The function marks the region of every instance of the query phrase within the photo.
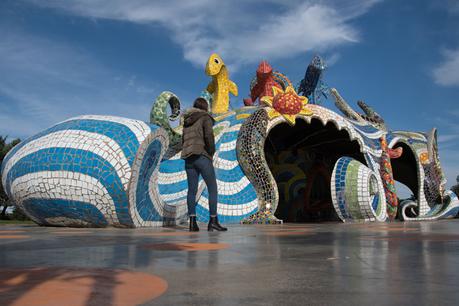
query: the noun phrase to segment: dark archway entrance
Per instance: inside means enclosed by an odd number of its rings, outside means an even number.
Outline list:
[[[399,158],[391,159],[391,163],[393,174],[394,180],[399,182],[406,186],[412,193],[414,197],[412,200],[417,201],[419,192],[417,165],[417,161],[415,156],[410,147],[406,143],[399,142],[393,146],[393,150],[400,147],[404,150],[402,154]],[[414,212],[407,211],[407,214],[411,217],[415,217],[418,212]]]
[[[331,176],[335,162],[342,156],[348,156],[366,164],[364,157],[357,142],[349,139],[348,133],[344,130],[339,131],[333,123],[329,122],[324,126],[321,121],[313,118],[310,124],[303,120],[297,118],[295,126],[291,126],[286,123],[282,123],[271,129],[265,142],[265,156],[271,171],[276,181],[279,193],[279,203],[275,215],[286,222],[300,222],[333,221],[338,220],[332,203],[330,187]]]
[[[392,148],[395,149],[402,146],[403,152],[401,156],[395,159],[391,159],[391,165],[392,167],[394,180],[398,181],[402,183],[408,187],[413,193],[417,200],[418,194],[418,183],[417,162],[414,154],[411,149],[407,144],[403,143],[398,143]]]

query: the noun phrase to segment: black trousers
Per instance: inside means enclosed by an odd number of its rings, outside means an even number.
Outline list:
[[[214,168],[211,160],[203,155],[193,155],[185,159],[185,168],[187,176],[188,186],[187,203],[189,216],[196,216],[196,197],[200,174],[203,178],[207,187],[209,195],[209,208],[210,216],[217,216],[217,197],[218,195],[216,178]]]

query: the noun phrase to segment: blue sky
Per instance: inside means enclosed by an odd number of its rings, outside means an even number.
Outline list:
[[[208,0],[180,1],[115,0],[111,1],[85,0],[1,0],[0,5],[0,135],[24,138],[68,117],[84,114],[109,114],[144,120],[148,120],[152,102],[161,91],[170,90],[177,94],[186,108],[210,80],[204,73],[205,62],[210,52],[219,52],[229,67],[231,78],[238,84],[240,96],[231,102],[233,107],[242,106],[242,98],[248,94],[249,83],[260,60],[267,59],[275,69],[284,73],[295,83],[303,77],[307,65],[314,54],[321,54],[329,63],[325,78],[327,84],[338,89],[345,99],[353,105],[359,98],[371,105],[384,117],[390,128],[420,131],[427,131],[434,127],[438,128],[442,164],[451,186],[459,172],[459,0],[444,1],[408,0],[365,0],[257,1],[212,1]],[[326,102],[325,106],[332,106],[332,102]]]

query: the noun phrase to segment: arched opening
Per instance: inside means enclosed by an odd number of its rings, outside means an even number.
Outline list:
[[[302,222],[333,221],[338,220],[332,202],[330,186],[333,167],[339,157],[348,156],[366,164],[364,157],[360,151],[360,147],[357,141],[351,141],[346,130],[338,130],[334,124],[330,122],[324,126],[320,120],[312,119],[310,124],[301,119],[297,119],[295,126],[291,126],[286,123],[279,124],[270,130],[265,143],[265,156],[271,171],[276,181],[279,193],[279,203],[275,215],[286,222]]]
[[[170,124],[172,128],[176,128],[178,126],[182,124],[179,119],[180,115],[180,102],[178,98],[174,95],[173,95],[169,98],[168,103],[170,107],[166,108],[166,114]]]
[[[398,202],[399,206],[404,200],[416,201],[417,196],[412,193],[411,189],[404,184],[400,182],[395,180],[395,187],[397,194]],[[405,214],[409,217],[416,217],[417,213],[415,207],[411,206],[410,206],[405,210]],[[401,213],[400,208],[398,211],[399,215]],[[400,215],[397,217],[400,218]]]
[[[395,159],[391,159],[391,163],[393,174],[394,180],[406,186],[411,192],[414,196],[415,200],[419,199],[418,198],[418,175],[417,162],[414,154],[411,149],[407,144],[401,142],[394,145],[393,150],[400,147],[404,150],[401,156]]]

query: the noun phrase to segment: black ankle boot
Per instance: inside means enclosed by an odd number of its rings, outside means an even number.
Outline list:
[[[214,231],[212,230],[223,231],[227,231],[227,228],[223,227],[219,224],[218,219],[217,217],[210,217],[210,219],[208,225],[208,231]]]
[[[199,228],[196,221],[196,216],[192,216],[190,217],[189,226],[189,231],[191,232],[195,232],[199,231]]]

